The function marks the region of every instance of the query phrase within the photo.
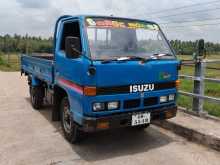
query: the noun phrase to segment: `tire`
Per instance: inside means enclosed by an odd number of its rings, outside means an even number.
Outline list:
[[[82,133],[83,133],[80,129],[79,131],[79,126],[74,122],[70,111],[70,107],[68,99],[68,97],[64,97],[61,102],[60,106],[61,120],[61,124],[63,132],[65,137],[70,143],[75,144],[76,144],[82,140]]]
[[[40,86],[35,86],[37,87],[30,87],[30,94],[32,107],[36,110],[37,110],[41,109],[43,105],[44,93],[44,88]]]
[[[32,86],[30,84],[29,87],[29,94],[31,98],[32,89]]]

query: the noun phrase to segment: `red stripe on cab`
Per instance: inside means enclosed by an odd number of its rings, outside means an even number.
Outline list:
[[[83,94],[83,87],[80,86],[68,80],[61,78],[59,78],[58,81],[60,84],[72,89],[73,90],[81,94]]]

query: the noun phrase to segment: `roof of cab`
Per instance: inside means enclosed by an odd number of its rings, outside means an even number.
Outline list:
[[[122,17],[111,16],[99,15],[72,15],[71,17],[75,18],[84,19],[87,17],[100,18],[100,17],[103,18],[111,19],[109,18],[118,19],[122,19],[134,21],[138,21],[150,23],[157,24],[156,22],[152,21],[145,20],[141,19],[132,18]]]

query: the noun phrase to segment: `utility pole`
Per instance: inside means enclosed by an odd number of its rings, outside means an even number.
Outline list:
[[[206,64],[203,60],[206,56],[205,43],[203,39],[200,39],[198,42],[197,47],[197,51],[194,55],[195,65],[195,69],[194,76],[200,79],[196,80],[194,80],[194,88],[193,92],[196,94],[203,96],[204,96],[205,87],[205,83],[204,79],[205,73]],[[193,100],[193,110],[200,114],[204,113],[203,109],[204,101],[202,98],[194,97]]]

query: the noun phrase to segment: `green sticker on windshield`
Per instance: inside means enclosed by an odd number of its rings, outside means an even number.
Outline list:
[[[154,30],[159,30],[159,29],[158,25],[154,24],[148,24],[147,27],[147,29]]]

